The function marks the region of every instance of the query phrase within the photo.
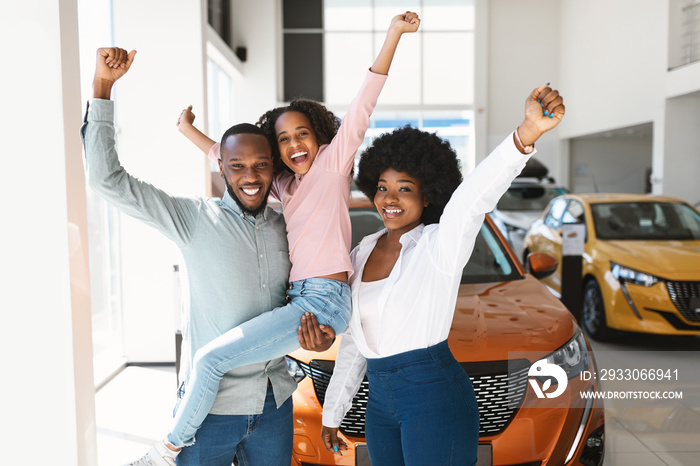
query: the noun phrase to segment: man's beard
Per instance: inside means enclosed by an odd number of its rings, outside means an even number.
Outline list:
[[[255,217],[265,209],[267,205],[267,200],[271,189],[271,185],[269,186],[261,204],[257,208],[252,210],[245,206],[240,200],[228,182],[228,181],[224,175],[224,180],[227,191],[239,207],[244,213],[249,215]]]

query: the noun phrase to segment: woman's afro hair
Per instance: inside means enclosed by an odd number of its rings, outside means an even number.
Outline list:
[[[376,194],[378,181],[382,173],[390,168],[405,173],[422,182],[421,192],[429,205],[424,209],[421,219],[424,224],[437,223],[452,194],[462,181],[460,166],[457,156],[450,144],[433,133],[425,132],[409,126],[405,126],[389,133],[385,133],[373,141],[361,156],[356,185],[372,202]]]
[[[283,114],[290,111],[294,111],[302,113],[310,120],[311,128],[315,133],[319,145],[328,144],[335,136],[340,126],[341,120],[323,105],[316,101],[305,99],[294,99],[287,106],[279,107],[268,111],[261,116],[256,124],[264,131],[271,145],[273,158],[278,169],[282,168],[290,172],[292,171],[281,162],[281,160],[276,135],[275,126],[277,119]]]

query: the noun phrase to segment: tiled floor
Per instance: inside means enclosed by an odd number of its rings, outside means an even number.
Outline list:
[[[700,465],[700,370],[700,363],[694,354],[700,355],[700,341],[679,339],[623,339],[613,344],[593,343],[599,367],[614,367],[622,363],[615,359],[622,359],[629,365],[637,357],[650,367],[674,367],[687,376],[683,388],[684,399],[680,401],[649,403],[622,401],[606,401],[606,466],[689,466]],[[158,439],[164,435],[168,427],[174,402],[176,379],[174,367],[132,367],[127,368],[99,391],[96,395],[99,466],[120,465],[137,459]]]
[[[149,449],[156,440],[163,437],[170,425],[176,390],[176,375],[174,367],[140,367],[132,366],[126,368],[96,393],[96,408],[98,459],[99,466],[110,466],[121,465],[138,459]]]

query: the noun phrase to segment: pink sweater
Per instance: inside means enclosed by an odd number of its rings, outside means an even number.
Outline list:
[[[329,144],[322,145],[308,172],[304,176],[285,172],[277,175],[273,181],[271,194],[281,202],[287,227],[287,235],[292,266],[290,274],[290,282],[342,272],[352,274],[353,270],[349,255],[351,232],[349,212],[350,185],[355,153],[362,143],[369,124],[369,119],[387,77],[369,71],[355,99],[350,105],[337,134]],[[210,149],[209,158],[215,161],[219,159],[219,143]]]

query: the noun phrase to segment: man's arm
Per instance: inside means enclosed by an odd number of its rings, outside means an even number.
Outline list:
[[[114,104],[109,99],[114,83],[128,71],[134,59],[135,51],[128,53],[124,49],[112,48],[106,48],[97,50],[97,60],[93,88],[94,99],[90,104],[81,132],[81,136],[85,151],[86,182],[93,191],[125,213],[138,219],[156,228],[167,237],[179,244],[186,244],[191,238],[191,233],[195,230],[202,203],[200,199],[174,197],[155,187],[133,177],[120,165],[115,146],[114,113]]]
[[[301,318],[301,322],[298,328],[298,338],[301,348],[309,351],[322,352],[330,348],[335,341],[336,334],[334,329],[330,326],[320,325],[315,315],[307,312]]]
[[[111,48],[101,48],[97,50],[96,68],[93,83],[93,98],[109,100],[111,96],[111,89],[116,81],[128,72],[136,54],[135,50],[128,52],[124,49],[113,47]]]

